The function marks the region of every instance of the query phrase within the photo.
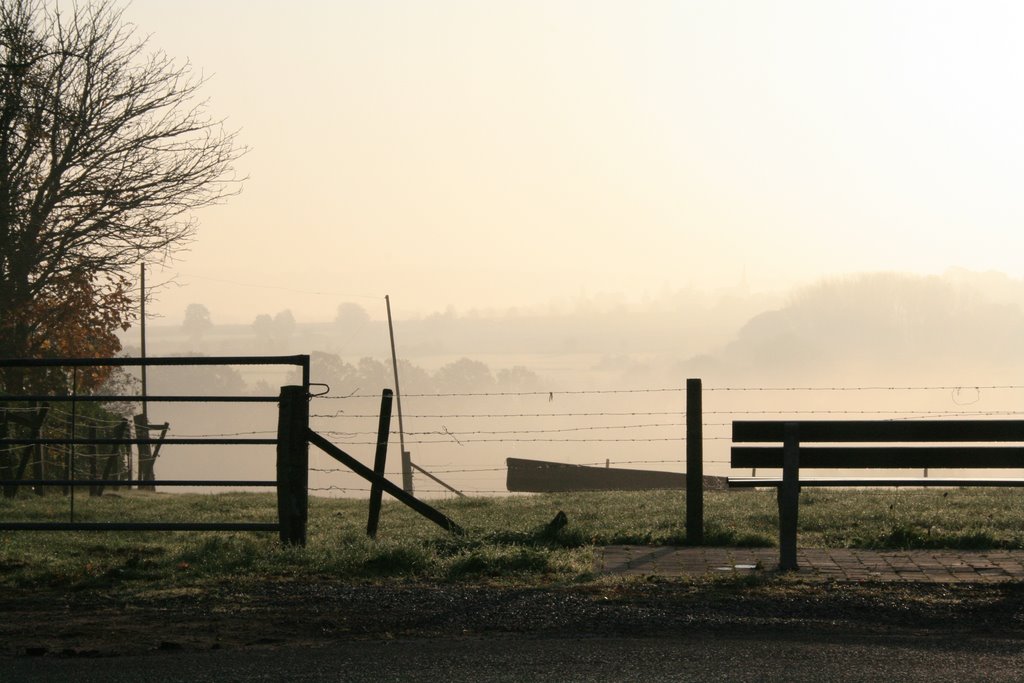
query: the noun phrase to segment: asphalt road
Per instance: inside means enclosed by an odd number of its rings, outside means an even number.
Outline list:
[[[665,637],[628,638],[622,637],[532,637],[528,635],[442,638],[347,640],[309,646],[290,645],[191,652],[155,652],[143,655],[92,658],[28,657],[0,661],[0,679],[7,681],[64,681],[89,682],[148,681],[200,683],[218,681],[477,681],[677,681],[700,680],[729,681],[1017,681],[1024,677],[1024,640],[998,634],[913,631],[880,634],[742,629],[738,631],[693,632]]]

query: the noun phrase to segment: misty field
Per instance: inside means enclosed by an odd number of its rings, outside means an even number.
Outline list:
[[[365,537],[367,506],[365,500],[316,498],[310,499],[308,544],[306,548],[282,547],[273,533],[148,532],[0,532],[0,585],[11,587],[44,586],[82,588],[127,585],[148,589],[247,579],[332,577],[360,581],[396,578],[442,581],[574,582],[592,580],[593,547],[612,544],[685,545],[683,492],[654,492],[583,493],[439,500],[439,507],[467,530],[464,536],[452,536],[395,501],[385,501],[376,542]],[[808,491],[802,494],[799,543],[803,547],[912,548],[1024,548],[1024,496],[1016,490],[949,489],[933,490]],[[276,521],[276,498],[267,494],[174,495],[133,492],[75,500],[75,521]],[[726,546],[774,546],[777,538],[777,514],[774,491],[706,492],[706,544]],[[24,496],[0,500],[0,518],[9,521],[63,521],[69,518],[69,500],[62,496]],[[565,512],[569,523],[553,533],[547,526],[558,511]]]

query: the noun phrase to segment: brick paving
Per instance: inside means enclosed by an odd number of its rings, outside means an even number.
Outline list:
[[[876,550],[804,548],[797,552],[798,566],[796,576],[843,581],[897,581],[935,583],[1024,581],[1024,550],[959,551],[955,550]],[[675,577],[731,574],[740,575],[777,571],[778,550],[774,548],[745,548],[646,546],[608,546],[597,549],[596,568],[599,573]]]

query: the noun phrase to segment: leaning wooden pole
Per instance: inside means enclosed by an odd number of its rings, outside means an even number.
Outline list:
[[[389,295],[385,295],[388,322],[395,388],[395,399],[397,407],[399,430],[400,456],[401,455],[403,489],[410,494],[414,493],[413,486],[411,454],[405,449],[404,432],[404,427],[398,366],[393,323]]]
[[[686,470],[686,540],[689,545],[703,545],[704,537],[703,504],[703,444],[702,383],[700,379],[687,379],[686,440],[687,465]]]

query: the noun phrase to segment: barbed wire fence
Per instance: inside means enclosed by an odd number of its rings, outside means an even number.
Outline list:
[[[553,391],[405,394],[405,441],[414,463],[467,495],[509,495],[505,482],[507,457],[534,459],[568,464],[685,472],[686,387],[670,387]],[[1008,419],[1024,415],[1024,385],[958,386],[954,385],[906,386],[790,386],[776,387],[704,386],[703,395],[704,475],[728,476],[732,420],[737,419],[783,419],[788,416],[804,419],[869,419],[900,420],[974,418]],[[369,456],[375,444],[376,394],[365,393],[346,395],[325,395],[312,399],[311,424],[314,429],[353,454]],[[325,458],[311,459],[311,494],[362,497],[370,488]],[[417,496],[444,497],[456,495],[423,477],[414,477]],[[390,456],[387,477],[401,481],[400,458]]]
[[[506,459],[511,457],[599,467],[653,470],[682,474],[686,469],[686,385],[677,386],[529,391],[410,393],[403,395],[406,446],[416,465],[468,496],[508,495]],[[732,420],[738,419],[869,419],[902,420],[972,418],[1009,419],[1024,416],[1024,385],[936,385],[920,386],[898,385],[824,386],[703,386],[704,475],[728,476]],[[372,461],[375,446],[380,393],[362,391],[345,395],[328,393],[310,399],[310,424],[313,429],[366,464]],[[191,439],[275,436],[273,407],[239,406],[224,419],[200,414],[197,420],[171,417],[174,437]],[[310,449],[310,494],[361,498],[369,494],[369,485],[325,454]],[[182,447],[167,448],[159,463],[172,477],[182,470],[211,466],[201,447]],[[228,448],[231,469],[255,476],[269,476],[272,460],[257,465],[249,447]],[[413,475],[416,495],[441,498],[457,495],[417,472]],[[397,430],[393,431],[386,474],[394,482],[402,479]],[[112,429],[119,421],[78,415],[79,428]],[[50,420],[63,423],[70,418],[68,406],[52,405]],[[108,453],[78,452],[81,461],[104,459]],[[48,457],[67,457],[52,445]],[[10,414],[34,410],[27,408],[8,408]],[[14,454],[14,447],[7,447],[2,455]]]

